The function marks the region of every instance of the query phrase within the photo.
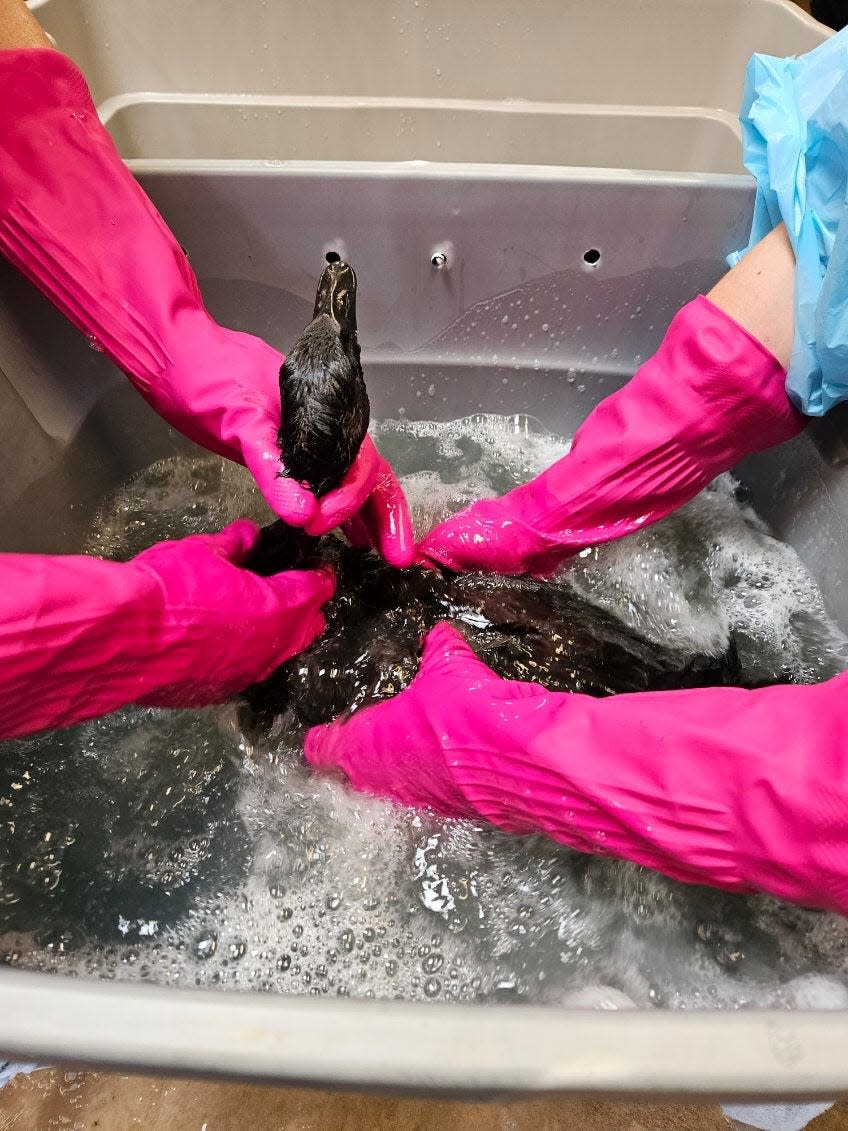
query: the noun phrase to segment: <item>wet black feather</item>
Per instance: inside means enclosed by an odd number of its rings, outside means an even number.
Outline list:
[[[295,345],[280,371],[282,418],[279,441],[288,475],[309,486],[319,498],[338,485],[352,464],[367,432],[370,408],[360,361],[360,349],[355,337],[341,334],[330,316],[322,315],[313,321]]]

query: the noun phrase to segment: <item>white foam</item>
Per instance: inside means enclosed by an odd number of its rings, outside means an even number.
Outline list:
[[[586,987],[566,993],[558,1003],[564,1008],[573,1009],[598,1009],[611,1011],[624,1010],[631,1010],[637,1008],[635,1002],[621,991],[607,985],[600,984]]]
[[[818,1010],[848,1009],[848,987],[833,978],[817,974],[808,974],[792,979],[785,988],[785,994],[790,1003],[799,1009]]]

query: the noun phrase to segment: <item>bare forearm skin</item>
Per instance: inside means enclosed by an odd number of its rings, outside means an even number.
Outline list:
[[[34,47],[52,48],[52,44],[36,19],[22,0],[0,0],[0,50]]]

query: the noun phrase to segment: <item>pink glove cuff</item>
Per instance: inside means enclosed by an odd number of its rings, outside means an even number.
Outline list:
[[[33,555],[0,555],[2,591],[0,598],[0,738],[8,738],[74,722],[98,713],[97,706],[88,713],[86,704],[105,705],[104,711],[134,700],[146,690],[144,667],[127,663],[127,641],[132,641],[140,656],[146,653],[155,634],[157,595],[155,579],[123,565],[75,556],[52,558]],[[92,626],[96,635],[97,666],[92,664]]]
[[[146,389],[159,381],[171,362],[161,330],[177,312],[169,306],[174,293],[191,306],[202,310],[202,300],[186,256],[125,166],[100,121],[83,76],[68,57],[47,48],[0,52],[0,87],[4,108],[0,139],[4,173],[0,182],[0,247],[5,255],[38,286],[48,289],[49,297],[91,340]],[[135,276],[140,283],[134,304],[133,287],[126,285],[128,247],[123,215],[128,197],[134,203],[131,234]],[[80,256],[68,244],[69,227],[84,239]],[[92,192],[92,170],[108,180]],[[163,305],[156,311],[152,291]],[[115,197],[114,209],[109,208],[109,196]]]
[[[532,685],[504,684],[500,690],[489,685],[492,724],[478,712],[475,717],[475,742],[448,758],[452,778],[475,813],[511,833],[541,832],[580,851],[626,858],[683,882],[707,884],[738,892],[765,890],[778,897],[848,913],[848,719],[848,674],[814,687],[788,686],[751,691],[719,688],[623,695],[604,700],[552,694]],[[815,738],[819,719],[828,718],[827,737]]]

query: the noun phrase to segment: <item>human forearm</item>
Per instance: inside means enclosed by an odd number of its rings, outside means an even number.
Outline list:
[[[52,45],[46,34],[23,0],[0,0],[0,50],[15,48],[40,47],[51,47]]]
[[[707,294],[708,299],[732,318],[774,355],[784,370],[789,366],[794,334],[794,291],[795,257],[784,225],[780,224],[765,237],[720,280]]]

